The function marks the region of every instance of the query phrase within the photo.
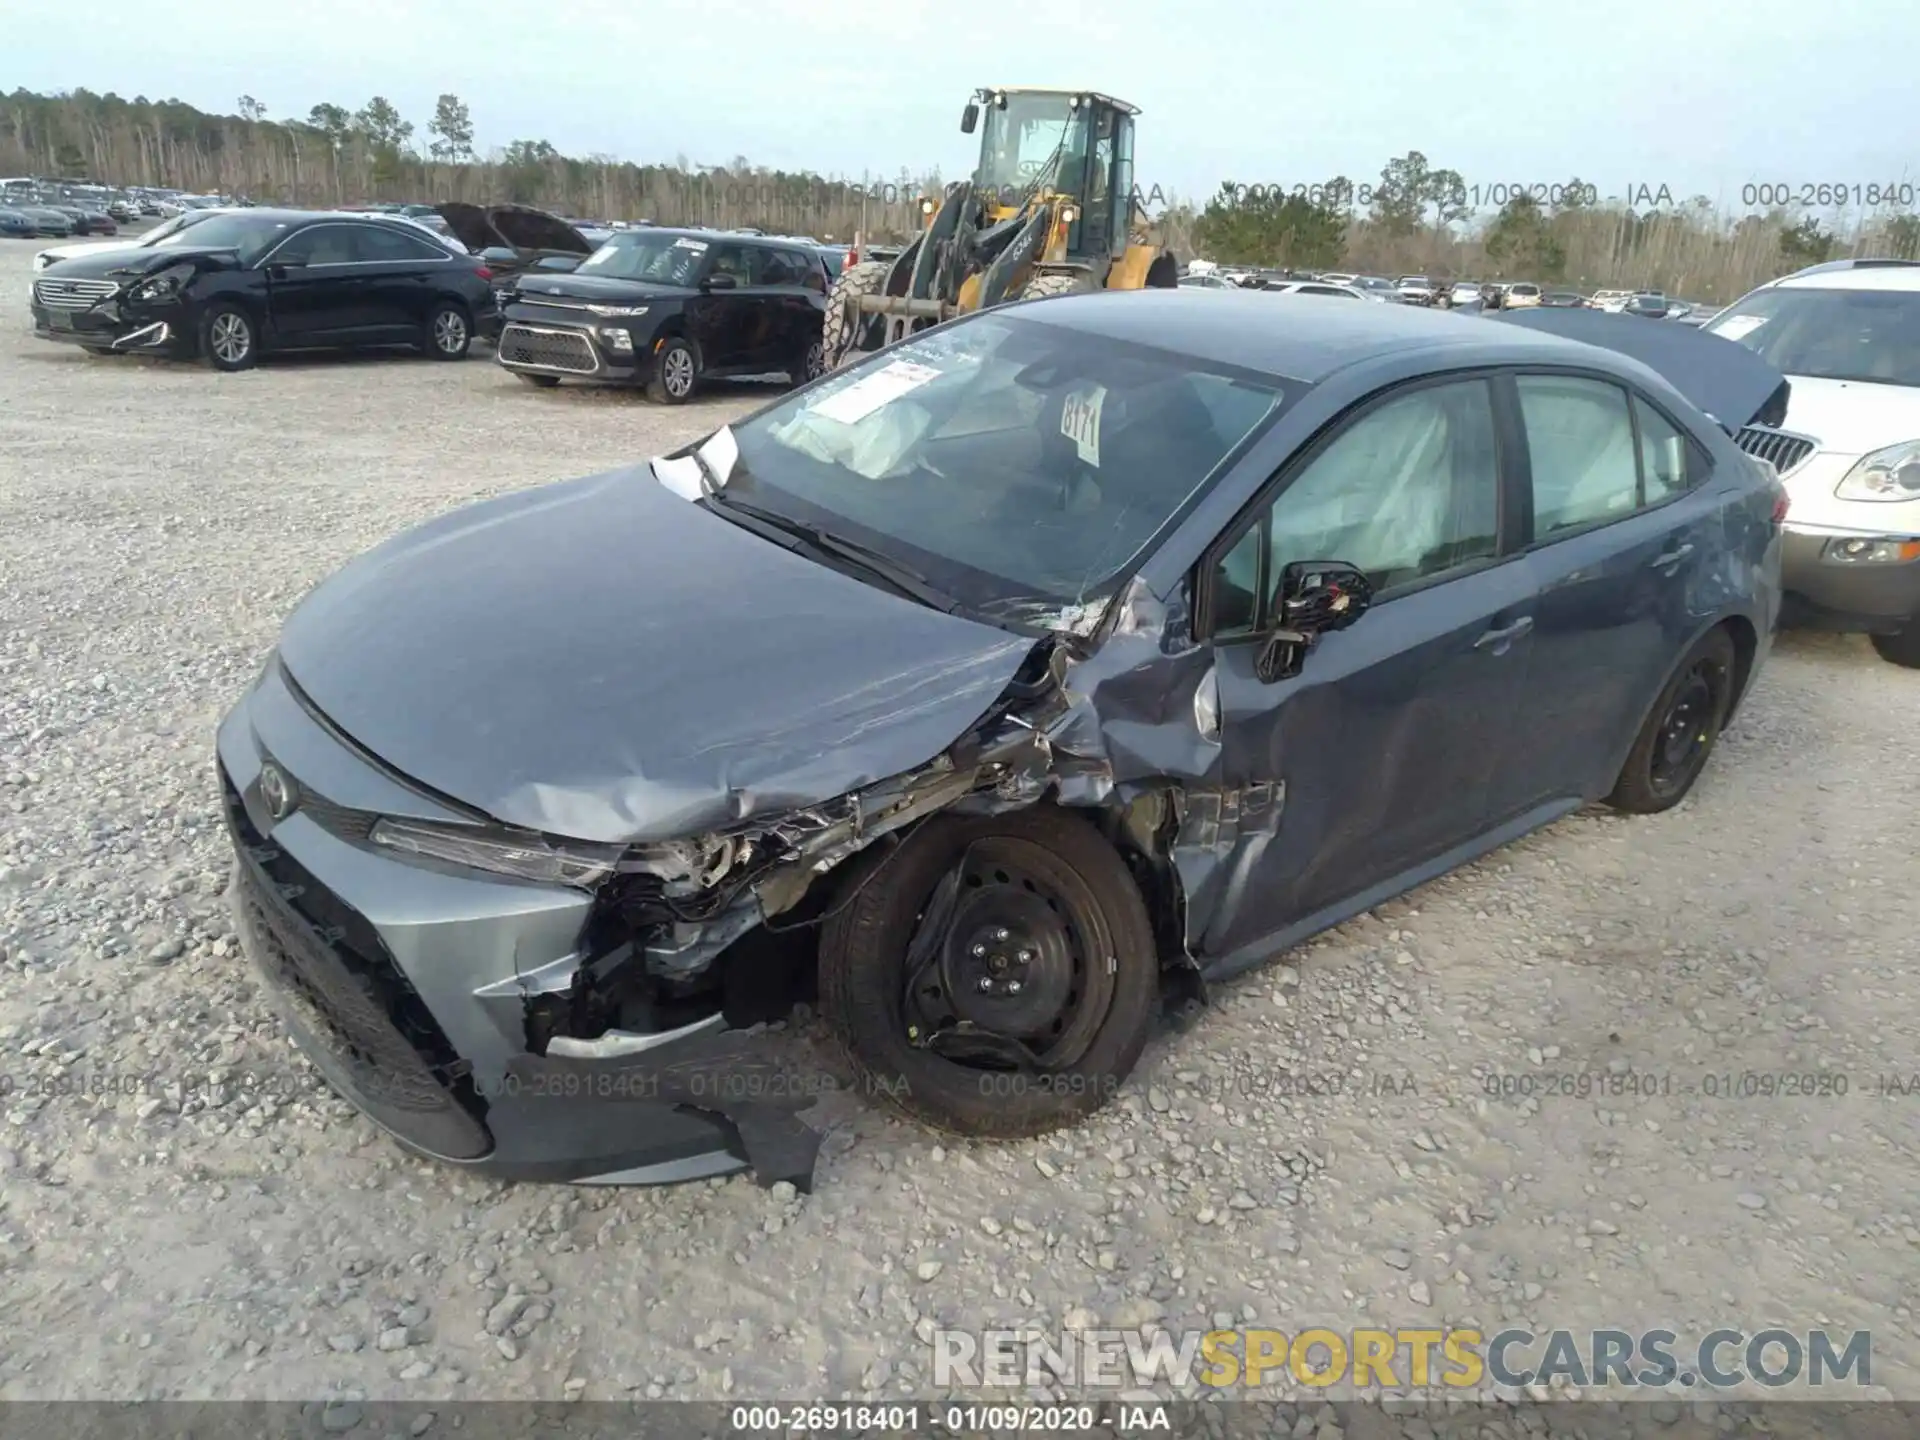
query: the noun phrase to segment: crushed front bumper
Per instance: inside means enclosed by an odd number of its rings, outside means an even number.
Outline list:
[[[1783,626],[1884,634],[1897,632],[1920,616],[1920,535],[1794,524],[1790,519],[1785,528],[1782,553]],[[1841,558],[1861,542],[1896,547],[1906,558],[1867,560]]]
[[[217,739],[220,782],[236,860],[229,896],[239,934],[272,1002],[308,1058],[335,1089],[414,1153],[510,1179],[607,1184],[671,1183],[751,1169],[759,1182],[809,1189],[820,1136],[798,1117],[835,1083],[786,1032],[728,1030],[721,1016],[657,1036],[625,1036],[598,1056],[534,1055],[526,1045],[526,999],[569,965],[593,904],[586,892],[399,860],[366,841],[364,816],[387,812],[423,817],[448,813],[353,752],[303,704],[274,665],[227,717]],[[267,762],[292,778],[292,804],[272,815],[259,780]]]
[[[51,309],[36,302],[31,307],[35,337],[45,340],[131,353],[180,353],[189,343],[176,317],[129,310],[110,302],[90,310],[78,311]]]

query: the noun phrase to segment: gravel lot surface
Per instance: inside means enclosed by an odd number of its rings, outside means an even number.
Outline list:
[[[312,1078],[260,999],[219,902],[228,862],[212,776],[212,731],[309,585],[388,533],[476,497],[635,462],[740,413],[769,392],[746,384],[677,411],[621,394],[522,387],[480,353],[461,366],[402,358],[276,362],[240,376],[138,359],[98,360],[30,337],[21,304],[31,243],[0,252],[0,1084],[0,1398],[360,1396],[368,1399],[931,1396],[931,1327],[1271,1324],[1672,1328],[1872,1330],[1874,1394],[1920,1398],[1913,1310],[1920,1267],[1920,1101],[1880,1093],[1884,1078],[1920,1072],[1914,737],[1920,682],[1853,639],[1787,636],[1692,799],[1659,819],[1584,813],[1331,934],[1227,989],[1191,1031],[1156,1042],[1120,1103],[1080,1131],[1007,1147],[944,1144],[846,1100],[835,1110],[815,1195],[763,1191],[744,1178],[648,1192],[500,1186],[407,1158]],[[1650,1094],[1558,1094],[1556,1077],[1630,1075]],[[1744,1095],[1809,1071],[1837,1077],[1846,1095]]]

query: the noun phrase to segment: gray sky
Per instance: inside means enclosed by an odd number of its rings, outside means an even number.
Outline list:
[[[87,88],[178,99],[223,112],[249,92],[282,118],[328,100],[353,108],[384,93],[423,134],[437,94],[450,89],[469,103],[480,150],[518,139],[548,139],[565,153],[722,163],[741,153],[759,164],[845,176],[939,166],[949,179],[971,168],[972,141],[957,131],[958,113],[975,85],[1088,86],[1140,105],[1138,181],[1199,199],[1225,179],[1292,186],[1339,175],[1371,181],[1386,158],[1414,147],[1479,187],[1588,180],[1604,197],[1641,185],[1738,204],[1746,183],[1866,185],[1918,180],[1909,58],[1920,53],[1920,7],[1879,0],[1833,0],[1814,8],[1784,0],[1625,0],[1607,7],[1444,0],[1414,6],[1363,0],[1309,6],[1061,0],[1016,6],[975,34],[950,28],[965,8],[929,0],[574,0],[344,0],[237,11],[228,0],[0,0],[0,90]],[[994,59],[981,39],[1014,32],[1023,32]]]

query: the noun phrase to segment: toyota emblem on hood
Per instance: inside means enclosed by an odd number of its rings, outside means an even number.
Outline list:
[[[271,817],[276,821],[284,819],[295,806],[295,791],[292,781],[274,764],[270,762],[263,765],[259,779],[261,796]]]

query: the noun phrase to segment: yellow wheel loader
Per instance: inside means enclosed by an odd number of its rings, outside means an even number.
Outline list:
[[[1175,286],[1178,262],[1145,228],[1134,201],[1133,150],[1135,106],[1098,93],[1029,89],[981,89],[965,106],[960,129],[981,135],[979,162],[972,179],[949,185],[942,200],[923,199],[924,231],[895,259],[858,263],[845,269],[829,293],[823,333],[823,363],[831,369],[952,317],[1013,300],[1086,291]]]

